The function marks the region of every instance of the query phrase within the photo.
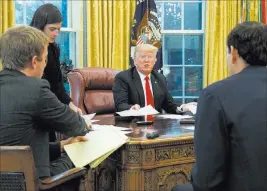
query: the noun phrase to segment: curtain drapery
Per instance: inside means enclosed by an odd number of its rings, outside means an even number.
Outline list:
[[[1,0],[0,3],[0,37],[7,29],[15,24],[15,8],[14,1],[8,0]],[[0,70],[2,69],[2,65],[0,62]]]
[[[227,35],[231,30],[234,26],[240,22],[241,8],[241,0],[236,0],[232,1],[226,0],[217,0],[215,1],[206,1],[206,18],[205,41],[205,47],[204,82],[204,87],[212,83],[222,79],[228,76],[228,72],[226,60],[227,51],[226,44]]]
[[[131,29],[131,25],[136,5],[136,0],[100,0],[91,0],[87,2],[86,16],[85,21],[86,27],[86,39],[87,47],[85,52],[87,60],[87,67],[103,67],[115,69],[119,70],[123,70],[129,67],[129,61],[130,49],[129,51]]]
[[[263,14],[262,0],[236,0],[232,1],[226,0],[217,0],[213,1],[207,1],[206,19],[205,42],[205,53],[204,76],[204,87],[217,81],[229,76],[226,60],[227,51],[226,42],[227,36],[229,33],[238,23],[246,21],[262,21],[263,17],[262,12]]]

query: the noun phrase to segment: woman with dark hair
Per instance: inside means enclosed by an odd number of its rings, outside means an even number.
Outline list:
[[[60,59],[59,61],[60,54],[60,50],[58,46],[55,41],[60,32],[61,27],[63,19],[61,14],[58,8],[52,4],[47,3],[43,5],[38,8],[34,14],[30,26],[34,27],[40,30],[49,38],[50,42],[48,49],[48,53],[47,64],[46,68],[44,69],[44,73],[43,78],[47,80],[50,84],[51,90],[58,98],[62,103],[69,105],[71,109],[78,113],[82,114],[81,109],[75,106],[66,91],[63,84],[62,74],[60,68]]]

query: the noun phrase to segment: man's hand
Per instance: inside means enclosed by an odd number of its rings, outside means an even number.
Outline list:
[[[74,105],[73,102],[70,102],[69,107],[74,111],[80,114],[81,115],[83,115],[82,110]]]
[[[88,130],[92,130],[92,121],[90,120],[85,120],[86,124],[87,124],[87,128]]]
[[[61,152],[65,151],[64,150],[64,145],[73,144],[73,143],[82,142],[88,141],[88,139],[84,136],[79,136],[75,137],[72,137],[62,141],[60,141]]]
[[[139,110],[140,109],[140,105],[136,104],[134,105],[129,109],[134,110]]]
[[[191,108],[193,106],[197,106],[197,102],[191,102],[186,104],[181,105],[182,110],[183,112],[187,112],[191,110],[188,108]]]

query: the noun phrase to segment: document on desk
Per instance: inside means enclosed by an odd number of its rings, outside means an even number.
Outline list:
[[[117,114],[119,114],[121,116],[137,116],[152,115],[154,115],[160,113],[156,110],[150,105],[147,106],[142,108],[141,108],[138,110],[126,110],[121,112],[117,112]]]
[[[157,118],[161,118],[174,119],[184,119],[191,118],[193,117],[189,115],[185,115],[171,114],[165,114],[163,115],[156,115]]]
[[[182,126],[181,128],[187,129],[190,130],[195,130],[195,126]]]
[[[95,113],[91,114],[83,115],[81,116],[86,120],[92,120],[92,118],[97,114]]]
[[[76,167],[82,167],[89,164],[91,168],[95,168],[102,162],[111,154],[123,145],[129,141],[129,138],[125,134],[125,133],[113,126],[103,125],[104,126],[98,125],[92,125],[93,130],[89,132],[86,136],[89,140],[85,142],[80,142],[63,146],[66,152]]]
[[[195,115],[197,110],[197,105],[189,104],[188,103],[187,107],[191,113]]]

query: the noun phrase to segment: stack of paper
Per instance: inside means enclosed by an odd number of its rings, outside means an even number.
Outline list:
[[[130,140],[123,132],[121,132],[119,128],[113,126],[103,125],[93,125],[92,130],[86,136],[89,140],[86,142],[80,142],[63,146],[66,152],[76,167],[82,167],[89,164],[91,168],[95,168],[111,154],[119,148],[124,144]]]
[[[97,114],[95,113],[91,114],[83,115],[82,116],[88,125],[88,121],[90,121],[89,124],[91,124],[91,123],[99,121],[100,120],[92,120],[92,118]]]
[[[119,114],[121,116],[137,116],[152,115],[154,115],[160,113],[156,110],[150,105],[147,106],[142,108],[141,108],[138,110],[126,110],[121,112],[117,112],[117,114]]]
[[[171,114],[165,114],[163,115],[157,115],[156,117],[160,118],[175,119],[184,119],[191,118],[193,117],[189,115],[185,115]]]
[[[193,112],[191,113],[195,115],[197,110],[197,105],[189,104],[187,104],[187,108],[188,108],[190,112]]]

